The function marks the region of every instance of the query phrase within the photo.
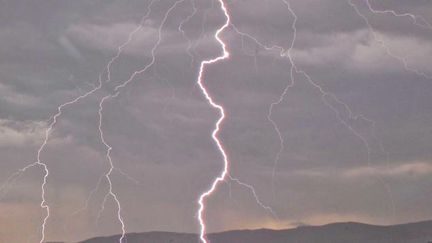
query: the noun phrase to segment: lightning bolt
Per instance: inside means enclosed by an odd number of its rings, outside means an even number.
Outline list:
[[[239,31],[234,25],[230,23],[230,17],[223,1],[219,1],[221,9],[224,13],[226,18],[226,22],[221,28],[217,30],[214,37],[222,45],[223,54],[213,59],[205,60],[201,63],[197,82],[209,104],[220,112],[220,116],[215,125],[215,129],[213,130],[212,137],[223,157],[224,163],[224,168],[220,175],[214,180],[210,188],[202,194],[199,199],[198,219],[200,226],[200,239],[203,243],[207,243],[206,234],[206,226],[203,214],[205,211],[205,199],[209,196],[216,190],[219,183],[225,180],[226,177],[229,176],[229,162],[228,157],[217,134],[220,130],[220,126],[225,117],[224,108],[219,104],[214,102],[212,98],[203,84],[203,75],[206,66],[228,58],[229,54],[226,48],[226,44],[220,39],[220,33],[231,24],[237,32],[252,39],[261,46],[268,50],[276,48],[280,50],[282,56],[287,56],[291,65],[290,74],[291,82],[287,84],[284,90],[277,100],[271,104],[269,110],[267,118],[271,123],[279,137],[280,147],[275,159],[272,176],[274,178],[277,164],[284,147],[284,141],[277,123],[271,119],[273,107],[281,103],[289,89],[294,85],[294,73],[299,73],[304,75],[310,84],[319,89],[322,95],[323,102],[327,105],[338,115],[340,122],[344,124],[347,128],[365,144],[369,159],[371,150],[368,141],[340,116],[340,112],[325,99],[326,95],[334,98],[337,102],[343,104],[347,109],[349,106],[337,99],[334,95],[323,90],[323,88],[312,80],[308,74],[303,71],[299,71],[292,57],[291,52],[295,44],[297,33],[296,24],[297,20],[297,16],[291,7],[288,1],[283,1],[294,18],[291,27],[293,30],[294,36],[290,46],[287,51],[278,46],[268,47],[259,42],[257,39],[248,34]],[[230,177],[230,178],[238,183],[251,189],[257,201],[262,207],[267,208],[259,200],[252,186],[243,183]],[[349,108],[350,117],[353,117],[351,111]]]
[[[211,136],[223,158],[223,169],[218,176],[214,179],[209,188],[200,195],[198,201],[199,206],[197,214],[200,227],[199,237],[202,243],[208,243],[206,236],[206,226],[205,219],[206,201],[217,189],[220,182],[224,182],[227,178],[249,189],[260,206],[270,211],[275,218],[277,218],[273,210],[260,200],[253,186],[249,185],[230,175],[230,161],[218,134],[225,118],[225,111],[222,105],[214,101],[204,84],[204,77],[207,66],[217,63],[229,58],[230,54],[220,36],[230,25],[239,34],[253,40],[266,50],[275,49],[280,50],[280,55],[288,58],[291,67],[289,81],[277,99],[269,105],[267,118],[277,135],[279,142],[279,148],[273,161],[272,180],[272,187],[274,192],[274,183],[277,166],[284,148],[284,140],[280,129],[272,117],[274,108],[282,103],[289,90],[295,83],[295,74],[302,75],[306,81],[320,92],[322,102],[334,112],[340,122],[358,138],[359,138],[366,148],[369,164],[372,149],[367,138],[352,126],[351,121],[362,120],[369,123],[375,137],[375,122],[362,114],[356,115],[351,109],[348,104],[342,101],[335,95],[329,92],[321,85],[315,81],[303,70],[297,67],[292,54],[297,37],[297,30],[296,25],[298,18],[287,0],[282,0],[287,7],[294,19],[291,26],[293,33],[293,38],[288,49],[277,46],[267,47],[252,36],[239,30],[231,21],[225,0],[217,0],[225,17],[225,22],[216,32],[214,37],[223,49],[221,55],[201,62],[199,66],[199,71],[196,82],[209,105],[220,113]],[[143,24],[150,14],[153,3],[160,0],[152,0],[147,7],[147,12],[141,19],[138,26],[129,34],[127,40],[118,47],[116,53],[107,64],[105,69],[107,76],[103,83],[99,75],[99,84],[86,93],[58,106],[57,111],[49,121],[43,141],[37,151],[36,161],[20,169],[11,175],[0,189],[1,193],[9,185],[13,183],[29,169],[35,167],[40,167],[44,173],[41,188],[41,200],[40,207],[46,212],[41,225],[41,235],[40,243],[44,242],[47,223],[50,216],[50,208],[46,198],[46,186],[50,173],[48,165],[44,163],[41,157],[47,145],[53,130],[64,110],[101,89],[104,83],[111,82],[111,67],[122,54],[124,49],[133,39],[134,35],[143,28]],[[162,40],[162,30],[171,12],[180,4],[187,0],[177,0],[166,12],[158,30],[158,37],[157,41],[151,50],[151,61],[140,70],[133,72],[127,80],[114,87],[113,94],[106,95],[100,100],[98,112],[99,118],[98,128],[100,140],[106,148],[105,155],[109,165],[108,170],[100,178],[95,189],[91,191],[89,198],[97,191],[103,179],[108,182],[108,191],[104,198],[98,218],[99,218],[109,197],[116,202],[117,212],[117,218],[121,226],[122,233],[118,242],[122,243],[125,238],[126,228],[119,199],[113,188],[111,177],[115,170],[121,174],[136,182],[137,181],[115,167],[111,154],[113,147],[106,141],[103,129],[103,110],[105,102],[110,99],[118,97],[121,90],[134,80],[136,76],[146,72],[156,63],[156,52]],[[432,77],[416,68],[411,67],[406,58],[393,53],[389,47],[373,28],[368,19],[351,0],[347,1],[367,25],[375,40],[383,47],[387,54],[401,62],[407,70],[429,79]],[[423,16],[410,13],[399,13],[393,10],[375,10],[368,0],[366,1],[367,8],[374,14],[391,14],[397,17],[409,17],[415,25],[432,30],[432,26]],[[198,12],[194,0],[190,0],[193,10],[179,25],[178,29],[188,42],[187,53],[192,59],[191,66],[194,62],[194,56],[191,51],[192,43],[183,29],[184,25]],[[347,118],[342,117],[341,110],[334,106],[329,100],[341,105],[348,114]],[[388,155],[381,141],[379,145],[382,152]]]
[[[224,14],[226,19],[225,23],[217,30],[214,36],[217,41],[218,41],[222,48],[222,55],[216,57],[212,59],[205,60],[200,63],[199,73],[198,74],[197,83],[203,94],[210,105],[215,109],[219,111],[220,116],[215,125],[215,127],[212,133],[212,137],[218,148],[223,158],[224,164],[223,169],[220,175],[214,180],[209,189],[201,194],[198,201],[199,206],[198,213],[198,219],[200,226],[200,240],[204,243],[208,243],[206,236],[206,226],[204,218],[205,208],[205,200],[216,190],[219,183],[225,180],[229,172],[229,162],[227,154],[224,149],[222,144],[218,137],[218,134],[220,130],[220,127],[225,117],[225,112],[223,106],[215,102],[207,90],[203,83],[203,79],[205,67],[223,60],[229,58],[229,53],[226,47],[226,45],[220,37],[220,34],[229,26],[230,22],[230,16],[228,13],[225,2],[222,0],[218,0],[220,7]]]

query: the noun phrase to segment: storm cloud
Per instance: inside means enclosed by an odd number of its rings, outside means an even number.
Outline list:
[[[329,95],[324,95],[302,73],[294,73],[294,81],[290,77],[291,62],[277,50],[267,50],[236,30],[249,34],[265,45],[289,48],[294,36],[291,26],[294,19],[283,1],[231,0],[226,3],[233,22],[221,35],[231,54],[230,59],[207,67],[204,82],[215,101],[226,107],[226,117],[220,135],[230,159],[232,176],[254,186],[261,201],[276,212],[278,219],[257,205],[251,191],[232,181],[220,184],[216,194],[209,198],[206,216],[209,231],[251,228],[285,228],[303,224],[320,224],[342,221],[389,224],[431,219],[432,181],[432,80],[410,70],[396,57],[403,57],[409,68],[431,76],[432,30],[414,24],[411,18],[370,12],[363,0],[352,1],[370,22],[373,32],[347,1],[330,0],[320,1],[290,0],[291,5],[297,16],[297,38],[291,53],[298,70],[302,70]],[[202,1],[184,0],[170,13],[161,31],[162,38],[153,67],[138,76],[115,97],[107,101],[104,108],[103,127],[106,139],[112,148],[112,156],[116,169],[112,173],[114,191],[119,195],[127,232],[153,231],[197,232],[197,199],[222,169],[223,161],[210,135],[219,114],[209,106],[196,84],[199,62],[220,54],[221,48],[212,35],[224,22],[224,16],[215,0]],[[131,32],[139,25],[151,1],[89,1],[6,1],[0,2],[0,179],[5,182],[11,174],[35,161],[47,127],[59,105],[78,97],[98,85],[99,76],[106,78],[105,67]],[[95,236],[120,233],[120,226],[116,218],[115,204],[109,199],[99,219],[98,213],[108,188],[103,178],[98,191],[91,192],[109,167],[98,131],[99,100],[151,61],[151,50],[158,38],[158,32],[165,13],[175,1],[154,1],[142,26],[111,67],[111,83],[105,83],[99,91],[64,109],[41,157],[50,169],[46,197],[52,213],[47,223],[47,241],[76,241]],[[0,193],[0,242],[38,242],[44,210],[39,207],[43,170],[34,166]],[[369,1],[376,10],[392,9],[400,13],[411,12],[432,22],[432,2],[423,0],[409,1]],[[270,105],[278,100],[284,88],[292,83],[283,100],[272,109],[272,119],[278,124],[284,143],[273,180],[273,170],[280,145],[278,135],[268,119]]]

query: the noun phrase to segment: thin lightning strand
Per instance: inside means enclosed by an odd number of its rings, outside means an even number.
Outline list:
[[[100,210],[98,212],[96,222],[98,222],[105,208],[106,201],[110,195],[116,202],[118,211],[117,212],[118,219],[121,223],[122,229],[122,234],[120,239],[120,243],[124,239],[125,233],[125,229],[124,222],[121,215],[120,203],[116,195],[112,190],[111,175],[113,170],[117,170],[128,179],[132,180],[130,176],[125,173],[114,167],[110,154],[112,147],[108,144],[104,138],[102,127],[103,111],[103,105],[107,99],[117,97],[120,89],[124,87],[132,81],[137,75],[146,71],[155,63],[155,52],[157,48],[160,44],[162,37],[162,28],[166,21],[170,12],[180,3],[184,2],[186,0],[181,0],[176,2],[169,8],[164,17],[159,28],[158,40],[154,46],[151,51],[152,55],[152,61],[141,70],[140,71],[136,71],[130,76],[128,80],[114,88],[115,94],[113,95],[108,95],[102,98],[99,107],[99,123],[100,125],[99,130],[100,138],[103,143],[107,149],[106,156],[109,162],[110,168],[108,172],[100,177],[96,186],[90,193],[84,205],[81,209],[76,210],[71,216],[75,215],[84,210],[88,208],[89,201],[93,195],[97,192],[100,186],[101,182],[104,177],[108,181],[109,187],[109,191],[104,197]],[[140,27],[139,27],[129,34],[128,40],[117,49],[121,52],[125,46],[130,43],[131,39]],[[151,12],[151,5],[156,1],[153,0],[147,8],[147,13],[143,17],[141,21],[142,22],[148,17]],[[109,70],[110,64],[108,64],[106,69],[109,74]],[[110,76],[108,76],[106,82],[111,81]],[[119,53],[116,56],[117,59],[120,55]],[[138,182],[134,179],[133,180],[136,184]]]
[[[211,0],[211,7],[204,10],[204,11],[201,23],[201,30],[200,34],[198,38],[198,40],[200,40],[206,37],[205,30],[204,32],[205,28],[206,24],[207,24],[208,16],[209,11],[214,8],[214,0]],[[197,41],[194,42],[192,49],[193,51],[196,55],[196,49],[198,45],[199,42]]]
[[[402,63],[406,71],[409,71],[414,73],[427,79],[432,79],[432,76],[429,75],[411,66],[410,66],[409,62],[405,58],[394,53],[393,53],[389,47],[382,38],[381,39],[370,23],[369,19],[363,14],[361,12],[357,6],[357,5],[352,2],[352,0],[348,0],[348,4],[354,9],[358,16],[362,18],[367,26],[374,39],[380,44],[386,53],[386,54]],[[370,4],[367,4],[368,8],[371,12],[374,12]]]
[[[165,99],[164,105],[162,109],[162,113],[165,115],[168,108],[172,101],[174,101],[176,98],[176,90],[173,84],[168,81],[167,79],[163,78],[159,75],[156,66],[153,72],[154,78],[159,81],[162,81],[165,85],[166,83],[167,87],[171,90],[171,95],[170,97]],[[173,119],[169,118],[170,121],[173,121],[171,120]]]
[[[218,136],[220,130],[220,126],[223,121],[225,117],[225,112],[223,106],[219,104],[214,102],[203,83],[203,78],[205,67],[208,65],[213,64],[225,59],[229,58],[229,53],[227,50],[226,45],[220,37],[220,34],[229,26],[230,22],[230,17],[224,1],[222,0],[218,0],[220,7],[224,14],[226,18],[226,22],[215,32],[214,38],[218,41],[222,48],[222,55],[214,58],[202,61],[200,65],[197,83],[206,99],[211,106],[219,111],[220,116],[215,125],[215,128],[212,133],[212,137],[216,144],[220,152],[223,157],[224,165],[223,170],[219,176],[214,180],[210,188],[206,191],[201,194],[198,201],[199,206],[198,213],[198,219],[200,226],[200,240],[204,243],[208,243],[208,240],[206,238],[206,226],[204,218],[205,206],[205,202],[206,198],[212,194],[216,190],[217,186],[220,182],[224,181],[229,172],[229,162],[228,157]]]
[[[346,111],[348,111],[348,120],[363,120],[371,124],[373,136],[376,138],[375,133],[375,121],[372,120],[361,114],[356,116],[349,105],[342,101],[335,95],[332,93],[325,91],[323,87],[314,81],[312,79],[306,72],[297,68],[293,59],[289,56],[292,66],[297,74],[302,74],[307,80],[311,85],[318,89],[321,94],[321,98],[324,104],[326,104],[330,109],[334,111],[338,118],[340,122],[358,138],[360,139],[366,148],[367,152],[367,162],[368,166],[371,166],[371,154],[372,150],[368,140],[354,128],[346,121],[342,117],[339,110],[337,109],[326,100],[325,97],[329,97],[339,104],[343,106]],[[377,175],[377,178],[384,187],[387,193],[392,207],[393,214],[394,216],[396,212],[396,208],[392,192],[388,183],[381,177]],[[385,153],[388,159],[388,154],[385,150],[383,145],[381,141],[379,142],[381,151]],[[297,17],[294,12],[290,7],[288,2],[285,0],[283,0],[287,5],[290,11],[296,19]],[[292,28],[296,29],[295,22]],[[367,23],[371,27],[369,23],[366,18]]]
[[[339,104],[343,106],[345,110],[349,112],[348,116],[349,120],[356,120],[361,119],[369,123],[371,123],[373,135],[375,138],[375,121],[372,120],[362,115],[355,115],[347,104],[338,99],[335,95],[324,90],[323,87],[314,81],[312,79],[305,71],[297,69],[295,66],[296,73],[303,75],[309,83],[313,86],[318,89],[321,94],[321,98],[324,104],[331,109],[335,113],[338,118],[339,122],[341,123],[357,137],[363,143],[366,148],[367,154],[367,166],[371,167],[371,155],[372,149],[367,139],[344,119],[343,119],[339,110],[327,101],[326,97],[330,97]],[[394,216],[396,213],[396,208],[392,192],[390,186],[381,176],[377,175],[376,177],[383,186],[387,193],[391,204],[391,208]],[[380,148],[384,153],[388,154],[385,150],[381,141],[380,143]]]
[[[190,64],[191,68],[192,68],[195,61],[194,56],[191,50],[192,46],[192,41],[187,35],[184,29],[184,25],[190,21],[196,14],[198,10],[196,6],[195,0],[189,0],[190,4],[192,8],[192,12],[183,19],[178,26],[178,31],[182,34],[183,38],[187,41],[188,45],[186,51],[191,60]],[[162,78],[159,74],[157,70],[157,67],[153,72],[153,74],[157,80],[163,81],[171,90],[171,97],[166,99],[165,106],[164,104],[163,111],[164,116],[168,107],[173,100],[176,99],[176,91],[174,86],[166,79]],[[171,118],[168,119],[172,120]]]
[[[99,125],[98,127],[101,141],[107,149],[106,152],[106,156],[109,162],[109,169],[105,176],[109,186],[109,191],[107,195],[111,196],[115,202],[117,207],[117,217],[121,225],[121,227],[122,233],[120,238],[119,241],[121,243],[125,236],[126,231],[125,228],[125,224],[121,214],[121,206],[118,198],[116,194],[113,192],[112,183],[110,176],[112,172],[114,169],[114,165],[112,159],[110,155],[112,150],[112,147],[106,142],[102,128],[102,121],[103,117],[102,113],[103,107],[102,105],[105,100],[111,96],[104,96],[99,105],[99,111],[98,109],[99,119]],[[105,204],[107,197],[108,196],[105,196],[103,205]]]
[[[146,13],[142,16],[140,21],[137,27],[133,31],[128,34],[128,38],[121,45],[117,47],[117,51],[115,56],[113,56],[107,64],[105,69],[107,76],[104,82],[111,82],[111,67],[114,63],[122,54],[125,47],[129,45],[133,39],[134,35],[143,28],[144,23],[148,18],[151,13],[152,9],[151,8],[155,2],[161,0],[152,0],[146,8]],[[90,199],[92,198],[94,194],[98,191],[100,186],[103,179],[106,175],[104,174],[100,176],[96,185],[90,192],[83,206],[72,213],[69,217],[71,217],[87,209],[89,204]],[[126,177],[131,178],[125,173],[120,173]],[[105,202],[107,197],[105,195],[104,202]],[[100,80],[100,85],[102,85],[101,82]],[[98,216],[101,213],[99,212]],[[117,170],[117,168],[113,168]],[[102,101],[103,97],[101,100]]]
[[[41,235],[40,243],[43,243],[45,239],[45,232],[47,221],[50,216],[50,208],[46,200],[46,196],[45,189],[47,181],[49,175],[49,171],[48,167],[46,163],[42,162],[41,155],[48,142],[50,136],[53,129],[56,124],[58,119],[62,114],[63,109],[71,105],[76,103],[92,94],[101,88],[102,84],[100,81],[99,85],[93,89],[82,95],[57,107],[57,112],[52,118],[52,120],[48,127],[45,131],[45,134],[43,142],[39,148],[37,152],[37,161],[24,167],[25,168],[20,169],[18,173],[23,173],[27,170],[33,167],[38,166],[42,167],[44,172],[43,181],[41,188],[41,195],[42,201],[41,199],[40,207],[46,211],[46,214],[43,220],[41,227]]]
[[[284,149],[284,140],[281,132],[279,127],[276,122],[272,118],[273,110],[275,106],[280,105],[289,90],[289,89],[293,87],[295,83],[294,74],[294,70],[295,66],[294,61],[292,57],[292,53],[297,36],[297,30],[296,25],[298,18],[288,1],[282,0],[282,1],[286,6],[288,10],[294,19],[291,25],[291,28],[293,32],[293,37],[289,48],[286,50],[282,47],[276,45],[269,47],[262,43],[256,38],[247,33],[240,31],[237,27],[232,24],[234,30],[243,37],[247,37],[251,39],[261,47],[267,50],[273,50],[275,49],[280,51],[280,56],[287,57],[291,65],[290,72],[290,82],[288,82],[283,91],[280,95],[277,100],[271,103],[267,115],[267,119],[271,124],[278,137],[279,143],[279,148],[277,153],[273,162],[272,177],[272,187],[273,197],[275,197],[275,179],[277,166],[280,159],[281,154]]]
[[[368,166],[371,166],[370,159],[372,149],[367,139],[353,127],[350,125],[349,121],[363,120],[371,125],[373,137],[378,140],[375,134],[375,121],[372,120],[361,114],[357,115],[353,112],[349,105],[340,100],[336,95],[326,91],[321,85],[316,82],[304,71],[298,69],[291,54],[293,48],[296,40],[296,32],[297,34],[296,23],[298,18],[287,0],[282,0],[294,18],[294,20],[291,27],[294,33],[293,40],[289,49],[286,52],[281,46],[273,46],[269,47],[259,41],[254,37],[246,33],[242,32],[232,24],[234,30],[243,37],[245,36],[251,39],[261,47],[267,50],[279,50],[282,57],[287,57],[291,65],[290,74],[291,82],[288,83],[278,100],[271,104],[269,110],[268,117],[267,117],[277,134],[280,142],[280,149],[277,154],[274,163],[272,176],[273,188],[274,186],[274,180],[277,164],[280,158],[280,155],[283,150],[284,141],[277,123],[271,119],[272,110],[275,105],[279,105],[284,99],[289,89],[294,85],[295,81],[293,73],[300,74],[305,77],[309,84],[318,89],[321,95],[321,99],[325,105],[331,109],[336,114],[339,121],[354,135],[359,138],[366,148]],[[381,177],[378,178],[385,188],[391,202],[392,210],[394,216],[396,209],[395,204],[390,187]],[[340,111],[330,103],[328,101],[325,97],[328,97],[343,107],[348,113],[348,122],[343,118]],[[385,154],[388,160],[388,153],[385,149],[381,141],[379,141],[379,149]]]
[[[185,24],[189,22],[191,18],[195,16],[197,12],[197,8],[195,2],[195,0],[190,0],[193,10],[180,24],[178,28],[178,30],[182,33],[183,37],[187,40],[188,44],[187,48],[187,52],[191,59],[191,67],[192,67],[195,61],[194,60],[194,56],[192,52],[191,51],[192,46],[192,42],[190,38],[189,39],[183,28]]]
[[[100,100],[98,113],[99,115],[99,132],[100,138],[103,143],[107,149],[106,152],[106,156],[109,162],[109,169],[105,176],[106,180],[108,181],[109,187],[109,191],[105,196],[102,205],[101,209],[98,213],[98,220],[101,215],[109,196],[115,201],[117,208],[117,218],[120,222],[122,231],[121,236],[119,239],[119,243],[122,243],[126,233],[125,224],[123,218],[121,214],[121,205],[119,200],[117,196],[113,191],[112,187],[111,174],[115,168],[111,156],[112,146],[109,145],[105,139],[102,127],[103,113],[103,109],[105,101],[111,98],[115,98],[120,94],[120,90],[125,87],[131,82],[133,81],[136,76],[147,71],[151,67],[152,67],[156,60],[156,51],[160,44],[162,40],[162,30],[167,20],[169,15],[175,8],[179,4],[186,0],[178,0],[168,9],[164,16],[159,27],[158,32],[158,39],[151,51],[152,59],[143,69],[133,72],[127,80],[120,84],[114,87],[114,94],[105,96]]]
[[[117,97],[119,93],[118,92],[118,91],[126,86],[135,79],[136,76],[140,74],[145,73],[149,68],[153,66],[156,60],[155,53],[159,46],[162,40],[162,29],[166,22],[170,13],[174,10],[177,5],[185,1],[186,0],[177,0],[167,11],[165,14],[160,26],[158,30],[158,39],[156,43],[153,47],[151,51],[151,53],[152,59],[150,63],[146,65],[143,69],[136,71],[135,71],[130,75],[129,79],[124,82],[121,84],[116,86],[114,89],[115,94],[114,95],[110,95],[110,97]]]
[[[14,182],[18,178],[27,170],[33,167],[38,166],[42,167],[44,172],[43,181],[41,188],[41,199],[40,207],[46,211],[46,214],[43,220],[41,227],[41,235],[40,243],[43,243],[45,239],[45,233],[47,221],[50,216],[50,208],[46,200],[46,196],[45,189],[47,181],[49,175],[49,171],[48,167],[46,163],[42,162],[41,155],[48,142],[50,136],[53,129],[56,124],[58,119],[62,114],[63,109],[71,105],[76,103],[85,98],[91,95],[97,91],[101,89],[102,85],[101,77],[99,77],[99,85],[95,87],[89,91],[83,94],[72,100],[62,104],[57,107],[57,113],[52,116],[52,120],[45,132],[45,136],[43,142],[39,148],[37,152],[37,161],[31,164],[30,164],[14,173],[8,178],[6,185],[10,184],[10,181]],[[133,37],[142,27],[143,21],[148,17],[149,11],[141,20],[140,25],[136,29],[129,34],[127,41],[122,44],[118,47],[116,55],[109,61],[106,67],[107,75],[107,80],[105,81],[110,81],[111,75],[110,69],[115,60],[120,56],[124,48],[129,44]],[[148,7],[149,10],[155,0],[153,0]],[[1,189],[5,189],[3,185]]]
[[[159,0],[152,0],[148,6],[147,5],[147,10],[146,14],[142,17],[138,25],[133,31],[129,33],[128,38],[125,42],[118,46],[116,55],[111,58],[106,67],[107,75],[106,83],[111,81],[111,67],[117,58],[119,58],[122,53],[124,48],[133,40],[133,36],[139,31],[143,28],[144,23],[147,19],[151,12],[151,8],[155,1],[161,1]]]
[[[248,188],[251,192],[255,200],[259,206],[270,212],[271,215],[276,219],[278,219],[278,217],[274,210],[270,207],[264,204],[260,199],[255,189],[252,185],[245,183],[236,178],[235,178],[230,175],[228,175],[230,180],[231,180],[244,187]],[[230,187],[230,196],[231,194],[231,185]]]
[[[17,181],[22,175],[24,171],[22,170],[24,169],[19,169],[19,170],[11,174],[2,185],[0,188],[0,200],[4,198],[3,197],[8,193],[9,189],[10,191],[9,187]]]
[[[279,97],[275,102],[271,103],[268,111],[267,118],[270,122],[278,136],[280,144],[279,149],[274,160],[273,168],[272,173],[272,185],[273,197],[275,197],[275,181],[276,169],[282,153],[284,149],[284,140],[277,124],[272,118],[272,114],[274,107],[280,104],[283,100],[289,89],[293,86],[295,82],[293,73],[295,65],[291,53],[293,48],[296,41],[297,36],[297,32],[296,25],[298,18],[288,2],[284,0],[283,1],[292,15],[294,19],[292,23],[291,27],[293,31],[293,38],[290,46],[286,53],[286,57],[287,56],[291,65],[290,72],[290,81],[284,89],[282,93]]]
[[[426,29],[432,30],[432,25],[421,15],[416,15],[409,12],[401,13],[396,12],[396,11],[391,9],[377,10],[372,7],[369,0],[366,0],[366,3],[370,11],[376,14],[390,14],[396,17],[406,17],[410,18],[413,24]],[[421,22],[417,21],[420,20]]]

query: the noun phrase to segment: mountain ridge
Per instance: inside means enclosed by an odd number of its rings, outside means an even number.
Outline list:
[[[303,225],[290,229],[284,229],[276,230],[263,228],[257,229],[233,230],[208,234],[208,239],[213,243],[317,243],[421,243],[432,243],[432,220],[392,225],[376,225],[354,222],[346,222],[334,223],[318,226]],[[198,243],[198,235],[193,233],[181,233],[161,231],[153,231],[141,233],[127,233],[125,243]],[[96,237],[75,243],[118,243],[119,235]],[[63,243],[61,242],[49,242],[52,243]]]

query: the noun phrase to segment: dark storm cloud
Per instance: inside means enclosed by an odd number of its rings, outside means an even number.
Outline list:
[[[376,41],[363,20],[346,1],[298,1],[290,2],[297,16],[297,40],[292,53],[297,66],[308,73],[312,79],[351,107],[354,114],[363,114],[376,122],[375,128],[368,122],[350,118],[346,109],[327,96],[325,101],[335,106],[341,118],[324,103],[319,90],[297,73],[295,83],[281,103],[274,108],[272,117],[279,125],[285,145],[278,162],[274,192],[271,188],[274,160],[279,148],[278,136],[267,118],[269,105],[277,100],[290,79],[290,62],[275,51],[264,50],[248,38],[243,38],[230,27],[222,35],[232,55],[230,60],[207,68],[205,82],[215,100],[225,106],[228,115],[220,134],[232,163],[232,174],[255,187],[263,202],[274,207],[280,222],[256,205],[250,191],[236,184],[222,184],[218,193],[209,200],[209,231],[253,227],[289,227],[301,222],[317,224],[345,220],[375,223],[395,223],[431,218],[429,206],[432,143],[431,122],[430,81],[404,69],[403,63],[387,55],[381,44]],[[116,170],[113,175],[114,188],[122,202],[128,231],[164,230],[171,231],[196,231],[196,199],[222,167],[221,157],[210,137],[218,113],[207,105],[195,83],[199,61],[220,53],[220,47],[213,37],[214,31],[224,22],[217,1],[196,1],[197,13],[183,26],[187,40],[179,30],[179,24],[193,11],[191,1],[184,1],[172,12],[163,28],[161,46],[157,48],[155,65],[122,90],[119,96],[105,102],[103,125],[106,139],[112,147],[113,161],[129,178]],[[31,1],[3,1],[0,10],[0,124],[1,178],[5,181],[9,174],[34,160],[50,117],[59,105],[93,88],[106,64],[131,31],[136,28],[150,1],[44,1],[37,4]],[[50,166],[47,195],[54,216],[48,223],[48,240],[76,241],[88,237],[119,232],[112,202],[108,203],[98,226],[94,223],[107,187],[104,182],[90,200],[87,210],[74,214],[77,209],[82,208],[88,195],[108,168],[104,147],[98,136],[98,102],[102,96],[112,93],[113,86],[128,79],[130,74],[150,62],[150,50],[155,43],[163,15],[175,1],[155,1],[148,19],[112,67],[112,81],[93,95],[65,109],[41,158]],[[293,37],[291,26],[293,18],[282,1],[249,1],[237,0],[228,2],[233,24],[241,31],[251,34],[264,44],[289,47]],[[393,52],[405,57],[410,65],[430,75],[430,31],[415,26],[406,18],[370,14],[362,1],[353,1]],[[40,191],[41,171],[35,168],[26,173],[4,198],[0,207],[25,209],[35,222],[41,219],[37,196]],[[390,8],[403,12],[409,11],[426,16],[432,9],[426,1],[370,1],[378,9]],[[16,214],[4,228],[10,230],[7,241],[22,241],[11,229],[25,216]],[[340,119],[354,128],[370,144],[370,161],[365,144]],[[35,230],[29,223],[25,233],[32,234]],[[191,51],[187,52],[190,39]]]

